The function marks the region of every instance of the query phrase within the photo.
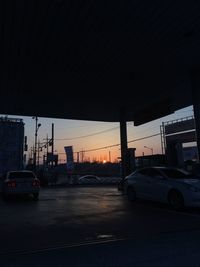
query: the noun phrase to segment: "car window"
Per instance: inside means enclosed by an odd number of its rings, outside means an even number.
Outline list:
[[[34,173],[30,172],[10,172],[8,177],[12,179],[16,179],[29,178],[35,178],[35,177]]]
[[[153,169],[149,169],[148,174],[149,176],[154,177],[159,177],[163,176],[158,170],[151,168]]]
[[[144,176],[148,175],[149,169],[141,169],[143,170],[139,170],[137,173],[137,174],[144,175]]]
[[[189,173],[188,172],[176,169],[162,169],[162,171],[167,177],[177,179],[181,179],[190,178],[195,177],[193,176]]]

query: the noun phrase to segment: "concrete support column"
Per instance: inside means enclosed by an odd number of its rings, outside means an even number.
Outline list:
[[[196,137],[198,153],[198,163],[200,163],[199,159],[200,157],[200,72],[196,72],[191,75],[192,83],[192,96],[193,100],[194,114],[195,121],[196,133]]]
[[[124,179],[126,177],[127,173],[127,133],[126,116],[125,109],[121,109],[120,114],[120,131],[121,149],[121,177]]]
[[[200,103],[194,103],[193,101],[194,109],[195,124],[196,130],[196,138],[197,142],[198,156],[198,163],[200,163],[199,161],[200,155]]]
[[[183,151],[183,147],[182,143],[177,143],[175,147],[176,149],[177,157],[177,161],[178,167],[183,168],[184,166],[184,162]]]

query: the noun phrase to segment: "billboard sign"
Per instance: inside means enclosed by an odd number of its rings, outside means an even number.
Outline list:
[[[182,143],[195,142],[196,140],[196,133],[195,131],[191,131],[189,132],[185,132],[172,135],[170,135],[166,136],[166,140],[167,144],[171,142]]]
[[[67,169],[71,171],[74,169],[74,164],[73,151],[73,147],[71,146],[65,146],[64,149],[65,149],[67,164]]]
[[[190,131],[195,129],[195,124],[194,119],[188,119],[188,120],[176,122],[177,123],[169,124],[165,125],[165,135],[174,134],[180,132],[186,131]]]

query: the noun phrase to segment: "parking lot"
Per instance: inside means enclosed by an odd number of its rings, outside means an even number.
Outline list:
[[[195,232],[200,230],[200,211],[197,209],[190,209],[180,212],[173,211],[166,205],[151,202],[139,201],[133,204],[129,203],[123,194],[117,190],[116,185],[96,186],[54,187],[42,188],[40,194],[38,201],[34,201],[31,197],[13,198],[5,201],[0,199],[1,218],[0,223],[1,240],[0,245],[0,251],[3,258],[10,257],[9,255],[43,251],[59,248],[80,246],[80,244],[89,244],[108,241],[127,240],[133,239],[138,242],[142,240],[149,240],[153,237],[181,233]]]

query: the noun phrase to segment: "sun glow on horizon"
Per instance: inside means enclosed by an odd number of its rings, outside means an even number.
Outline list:
[[[38,143],[43,143],[48,139],[52,139],[52,124],[54,124],[54,153],[59,155],[59,163],[66,163],[66,156],[64,148],[66,146],[73,146],[74,158],[74,162],[98,162],[104,164],[110,162],[115,163],[120,161],[121,154],[120,143],[120,127],[119,123],[74,120],[38,117],[38,121],[41,125],[38,131]],[[150,149],[146,149],[144,145],[153,149],[153,154],[158,154],[162,153],[162,143],[160,131],[160,127],[162,123],[170,120],[182,118],[193,114],[193,110],[191,106],[177,111],[173,114],[161,118],[144,124],[139,126],[134,126],[132,122],[127,122],[127,134],[128,148],[136,148],[135,156],[149,155],[152,153]],[[25,127],[25,136],[27,136],[28,151],[26,153],[27,159],[32,158],[33,157],[33,153],[35,138],[35,121],[29,116],[8,115],[10,117],[23,119]],[[43,151],[39,151],[41,164],[43,161],[43,157],[47,155],[47,148],[43,147]],[[52,147],[48,147],[48,152],[52,151]],[[4,116],[6,115],[2,114],[0,115]]]

